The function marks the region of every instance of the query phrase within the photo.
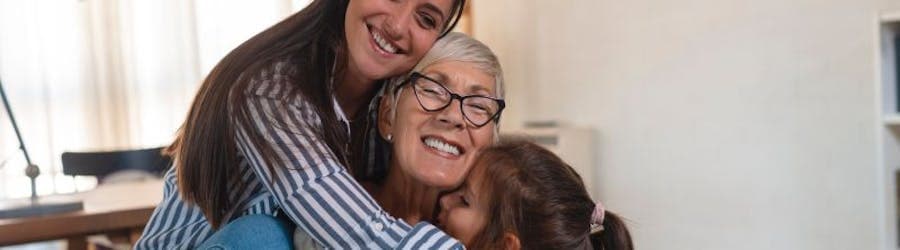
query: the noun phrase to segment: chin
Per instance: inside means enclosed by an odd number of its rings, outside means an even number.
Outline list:
[[[454,188],[460,184],[463,178],[459,177],[456,177],[452,180],[444,175],[430,175],[423,179],[423,182],[428,186],[440,189],[450,189]]]
[[[388,73],[385,65],[381,65],[371,60],[365,59],[360,59],[352,61],[355,67],[356,72],[362,77],[366,79],[381,79],[385,77]]]

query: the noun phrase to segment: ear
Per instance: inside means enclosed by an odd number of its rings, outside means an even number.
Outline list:
[[[393,104],[393,97],[392,93],[385,93],[382,97],[379,104],[378,111],[378,122],[377,120],[378,131],[382,139],[386,139],[389,134],[391,133],[395,117],[396,116],[392,114],[394,109]]]
[[[521,249],[521,245],[519,239],[515,234],[508,232],[504,234],[503,238],[504,244],[508,250],[517,250]]]

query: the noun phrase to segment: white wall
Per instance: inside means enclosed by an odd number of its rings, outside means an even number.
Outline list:
[[[595,129],[597,143],[595,181],[605,205],[628,218],[639,249],[889,249],[897,249],[893,237],[888,237],[885,228],[895,226],[885,218],[881,171],[876,161],[875,30],[878,11],[900,8],[900,2],[884,0],[755,0],[619,1],[605,0],[482,0],[473,2],[475,36],[489,45],[500,55],[507,74],[510,109],[503,120],[505,128],[515,128],[525,120],[552,119]]]

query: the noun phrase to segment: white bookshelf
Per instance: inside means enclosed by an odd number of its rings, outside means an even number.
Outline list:
[[[900,115],[894,114],[885,114],[883,115],[882,116],[882,121],[885,126],[900,126]]]
[[[883,197],[882,214],[884,223],[885,249],[900,249],[900,242],[898,238],[898,227],[900,227],[900,206],[898,206],[898,192],[896,174],[900,166],[900,105],[898,96],[897,55],[898,49],[894,40],[900,36],[900,10],[881,12],[877,22],[877,33],[876,66],[876,80],[877,114],[879,120],[876,130],[878,145],[877,153],[878,170],[881,177]]]

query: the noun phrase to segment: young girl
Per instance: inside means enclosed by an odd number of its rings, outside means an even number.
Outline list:
[[[440,227],[472,249],[634,249],[628,230],[623,221],[616,215],[604,209],[602,205],[591,200],[579,176],[572,168],[551,152],[535,144],[520,140],[509,140],[484,150],[476,161],[467,179],[458,190],[443,196],[440,201],[441,211],[437,219]]]

